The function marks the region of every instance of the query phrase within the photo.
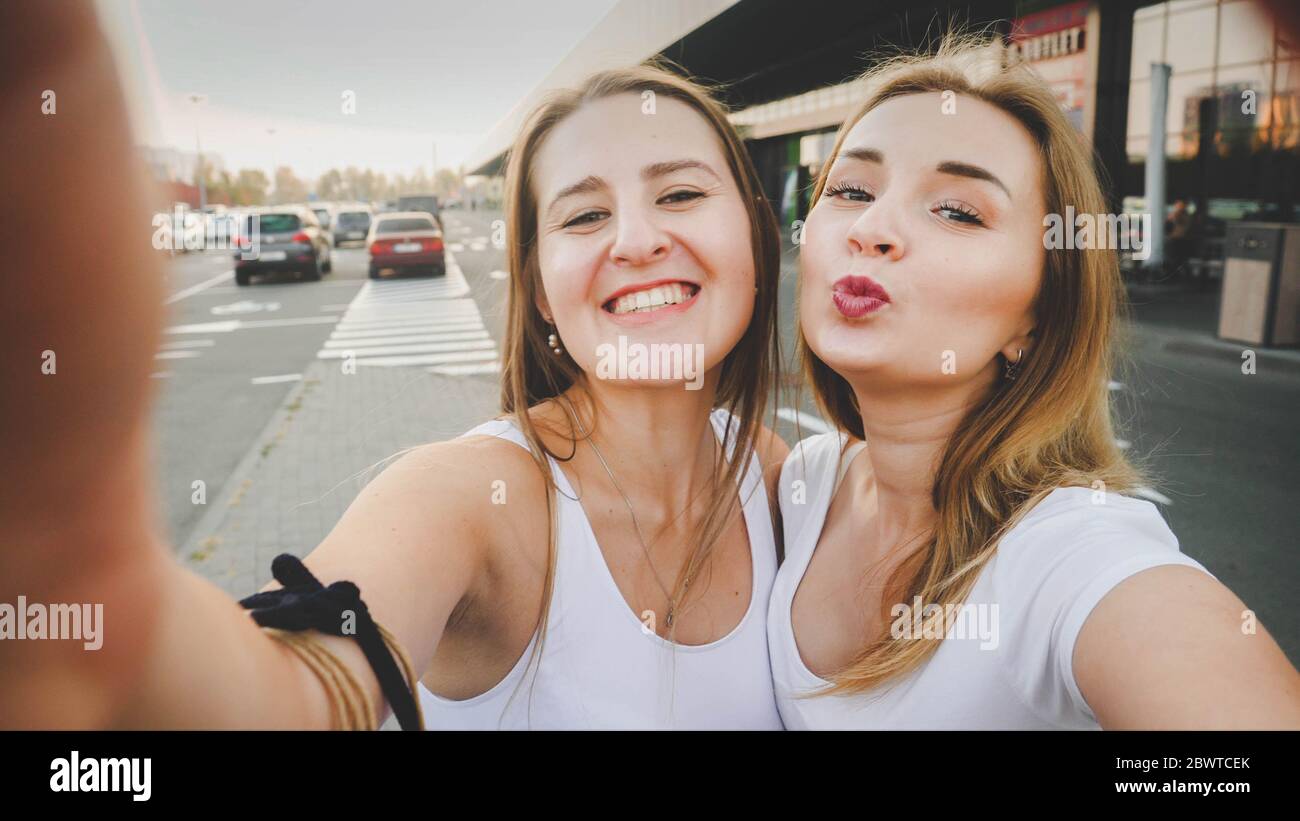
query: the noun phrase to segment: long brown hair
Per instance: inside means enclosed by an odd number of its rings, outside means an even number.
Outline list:
[[[510,281],[501,386],[501,411],[513,417],[530,445],[531,454],[546,483],[548,559],[539,624],[539,640],[529,664],[540,658],[554,582],[557,526],[556,486],[546,457],[569,459],[576,450],[578,437],[572,429],[568,432],[574,449],[565,454],[551,453],[540,437],[528,410],[576,385],[581,387],[588,376],[567,356],[556,356],[547,345],[548,326],[535,306],[541,285],[537,241],[537,200],[532,187],[532,171],[537,151],[551,130],[587,103],[620,94],[649,92],[687,104],[705,119],[717,135],[748,214],[757,291],[751,320],[743,336],[721,363],[714,405],[729,410],[733,420],[725,434],[736,437],[734,453],[729,462],[720,448],[713,474],[712,491],[700,539],[673,585],[672,598],[680,596],[686,579],[696,578],[733,515],[736,483],[752,459],[764,407],[780,361],[776,319],[780,251],[779,228],[746,149],[727,118],[727,112],[706,87],[671,71],[669,62],[661,59],[633,67],[602,71],[588,78],[580,87],[552,92],[528,117],[509,153],[506,176],[506,219]],[[668,626],[672,642],[676,623]]]
[[[949,438],[937,466],[931,491],[938,522],[923,544],[892,572],[886,590],[904,595],[882,597],[882,612],[890,601],[913,601],[916,596],[941,619],[964,601],[1003,534],[1055,487],[1085,485],[1101,492],[1130,490],[1142,483],[1140,473],[1123,457],[1114,440],[1107,384],[1113,363],[1112,334],[1125,302],[1114,250],[1048,250],[1034,307],[1036,344],[1020,365],[1017,378],[996,384],[970,409]],[[815,205],[823,192],[830,167],[849,131],[865,114],[890,99],[911,94],[948,91],[982,100],[1010,114],[1030,133],[1042,155],[1045,202],[1048,214],[1064,214],[1068,204],[1078,213],[1099,214],[1108,210],[1090,153],[1044,82],[1023,65],[1007,63],[999,44],[978,35],[949,34],[933,55],[893,55],[867,70],[868,98],[840,127],[832,153],[818,176],[810,202]],[[813,694],[862,693],[919,667],[939,645],[922,637],[901,639],[874,635],[853,661],[830,677],[831,685]],[[865,437],[856,397],[848,382],[811,351],[800,328],[797,344],[802,367],[821,409],[838,428],[858,440]],[[947,624],[928,635],[946,635]]]

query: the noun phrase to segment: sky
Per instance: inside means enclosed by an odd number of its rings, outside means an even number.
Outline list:
[[[428,174],[436,158],[437,166],[454,168],[464,163],[493,125],[542,80],[617,2],[613,0],[458,0],[317,0],[310,2],[227,0],[211,3],[158,0],[96,0],[100,18],[118,62],[138,144],[194,152],[198,135],[204,152],[218,153],[228,170],[289,165],[300,178],[312,180],[330,168],[352,166],[409,175],[421,165]],[[345,92],[352,92],[355,113],[343,113]],[[206,96],[197,106],[188,99],[192,93]]]

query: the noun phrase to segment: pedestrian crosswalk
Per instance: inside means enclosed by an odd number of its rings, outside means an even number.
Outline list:
[[[351,302],[317,356],[323,360],[337,359],[353,362],[357,365],[425,367],[430,371],[447,375],[464,375],[500,372],[500,359],[497,345],[486,328],[474,299],[468,296],[470,289],[453,257],[449,252],[446,276],[432,279],[369,280]]]

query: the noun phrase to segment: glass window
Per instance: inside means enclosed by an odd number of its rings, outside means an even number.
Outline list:
[[[1150,114],[1149,116],[1150,97],[1149,80],[1134,80],[1130,85],[1127,118],[1128,123],[1127,130],[1128,136],[1146,136],[1149,132]]]
[[[1218,61],[1221,66],[1256,62],[1271,59],[1273,55],[1273,24],[1267,11],[1261,3],[1244,1],[1225,3],[1221,8]]]
[[[1131,58],[1131,78],[1136,79],[1149,77],[1150,63],[1163,60],[1164,16],[1137,19],[1136,14],[1133,30],[1133,44]]]
[[[1217,9],[1211,6],[1169,15],[1166,43],[1166,61],[1172,66],[1175,73],[1211,68],[1214,64],[1214,48]]]
[[[411,232],[416,231],[428,231],[436,229],[431,220],[420,218],[400,218],[380,221],[375,230],[376,234]]]
[[[261,214],[259,220],[259,228],[262,233],[277,233],[297,230],[300,226],[299,218],[292,214]]]
[[[1276,65],[1276,88],[1279,95],[1284,91],[1300,92],[1300,58],[1290,60],[1279,60]]]
[[[1144,134],[1143,136],[1129,137],[1127,141],[1126,147],[1128,158],[1130,163],[1144,163],[1148,149],[1148,139]]]
[[[1181,73],[1176,72],[1170,77],[1168,105],[1166,112],[1166,130],[1169,135],[1196,131],[1198,127],[1198,105],[1200,100],[1215,95],[1212,71]],[[1194,152],[1195,138],[1193,133],[1191,140]]]

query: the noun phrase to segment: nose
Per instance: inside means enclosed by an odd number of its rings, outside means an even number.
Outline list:
[[[896,210],[891,200],[883,195],[865,209],[849,229],[848,241],[854,254],[873,257],[880,256],[895,261],[901,258],[905,251],[904,243],[896,224],[897,217]]]
[[[609,258],[614,264],[627,266],[646,265],[667,257],[671,248],[671,237],[659,227],[652,215],[637,207],[622,208],[616,217],[617,227],[615,238],[609,252]]]

